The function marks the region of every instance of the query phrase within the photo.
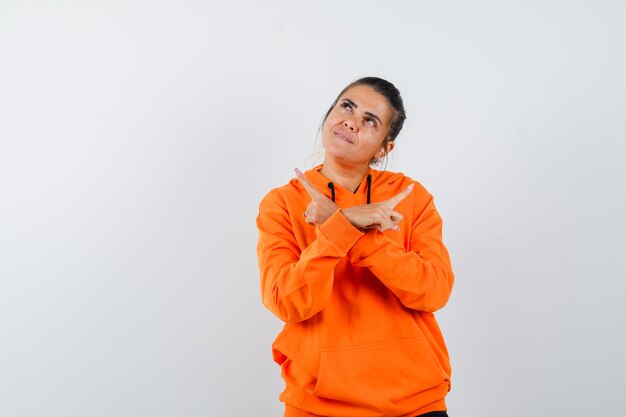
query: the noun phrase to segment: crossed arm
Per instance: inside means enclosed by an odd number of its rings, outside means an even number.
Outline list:
[[[431,200],[412,226],[410,247],[408,251],[399,243],[379,232],[386,230],[398,230],[398,224],[402,219],[402,214],[392,209],[412,192],[412,185],[385,202],[340,209],[329,199],[318,191],[303,175],[297,172],[299,181],[312,198],[304,214],[308,223],[316,226],[315,230],[316,238],[311,244],[301,251],[293,232],[293,227],[285,210],[275,205],[262,205],[257,222],[260,234],[258,248],[262,296],[265,306],[285,322],[306,320],[324,308],[332,293],[335,265],[346,256],[354,265],[367,268],[409,308],[425,311],[433,311],[443,307],[447,301],[453,284],[453,276],[447,251],[441,240],[441,220]]]

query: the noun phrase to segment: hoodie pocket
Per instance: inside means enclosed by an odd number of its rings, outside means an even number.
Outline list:
[[[320,397],[376,407],[390,403],[396,403],[441,384],[447,379],[437,362],[426,340],[422,339],[409,339],[388,343],[383,343],[364,345],[338,350],[322,350],[319,377],[312,394]]]

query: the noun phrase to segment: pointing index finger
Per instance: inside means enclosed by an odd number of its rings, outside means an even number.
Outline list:
[[[306,190],[308,193],[312,198],[322,196],[322,195],[297,167],[294,170],[299,181]]]
[[[414,185],[415,184],[411,184],[399,193],[384,202],[385,205],[391,208],[393,208],[403,200],[412,192]]]

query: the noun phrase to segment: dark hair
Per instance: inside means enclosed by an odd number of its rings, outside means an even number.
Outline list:
[[[406,119],[406,113],[404,107],[402,98],[398,89],[389,81],[376,77],[364,77],[352,82],[343,89],[336,98],[324,116],[322,122],[322,126],[342,95],[349,89],[355,86],[364,85],[371,87],[375,91],[383,96],[388,102],[394,110],[394,115],[391,121],[387,135],[383,141],[382,146],[386,148],[388,143],[394,141],[400,132]]]

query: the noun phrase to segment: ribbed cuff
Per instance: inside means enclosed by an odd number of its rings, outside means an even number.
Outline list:
[[[360,237],[363,236],[363,232],[353,226],[341,212],[339,209],[334,214],[329,217],[325,222],[318,226],[318,231],[338,249],[345,256]]]

